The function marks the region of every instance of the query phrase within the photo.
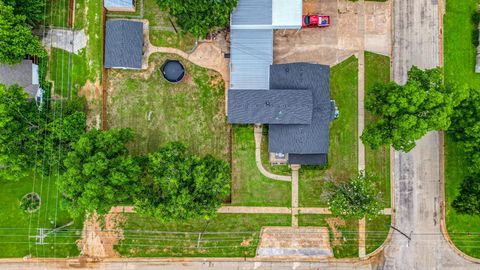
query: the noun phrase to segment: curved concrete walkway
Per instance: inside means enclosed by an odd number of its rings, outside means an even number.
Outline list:
[[[263,132],[263,127],[259,125],[255,125],[254,128],[255,143],[256,149],[255,151],[256,163],[258,169],[264,176],[274,180],[285,181],[291,182],[292,178],[291,176],[279,175],[268,172],[263,166],[261,159],[261,144]]]

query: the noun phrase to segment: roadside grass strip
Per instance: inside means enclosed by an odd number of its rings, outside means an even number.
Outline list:
[[[478,1],[473,0],[457,1],[448,0],[446,3],[446,14],[444,18],[444,70],[446,83],[454,83],[461,86],[466,84],[471,88],[480,89],[480,75],[475,73],[476,49],[474,45],[474,41],[478,40],[478,31],[477,26],[473,24],[472,16],[478,11]],[[462,181],[467,174],[468,158],[462,151],[459,145],[452,140],[448,135],[445,139],[445,182],[446,204],[446,224],[449,235],[456,247],[468,255],[478,258],[480,258],[480,217],[458,214],[450,205],[457,195],[459,187]]]

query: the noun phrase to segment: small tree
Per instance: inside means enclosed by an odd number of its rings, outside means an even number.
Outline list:
[[[112,206],[124,204],[132,203],[134,195],[138,193],[138,181],[142,171],[141,168],[133,158],[128,153],[126,143],[132,139],[133,135],[132,131],[128,129],[115,129],[107,131],[92,130],[80,136],[79,140],[73,144],[73,150],[68,155],[64,162],[66,168],[66,172],[63,176],[59,178],[58,185],[59,189],[62,193],[67,203],[67,209],[75,216],[91,213],[95,211],[99,214],[104,214],[108,212]]]
[[[157,0],[157,2],[161,8],[167,11],[176,18],[176,22],[183,30],[191,33],[196,37],[204,37],[211,29],[218,27],[224,27],[228,25],[230,17],[230,14],[237,4],[237,0]]]
[[[366,98],[365,108],[378,116],[378,121],[367,125],[361,137],[363,142],[375,150],[381,145],[387,145],[392,144],[395,149],[407,152],[415,147],[415,141],[424,136],[427,132],[435,130],[446,130],[450,125],[450,118],[453,112],[454,107],[458,105],[468,94],[467,88],[458,88],[445,86],[443,82],[443,76],[441,70],[437,68],[423,71],[414,66],[408,73],[408,82],[403,86],[392,83],[376,85]]]
[[[229,191],[229,184],[230,178],[229,167],[227,163],[216,159],[211,156],[207,156],[203,158],[199,158],[188,154],[184,145],[177,142],[168,144],[156,152],[148,156],[148,174],[141,185],[143,188],[137,197],[135,205],[137,211],[143,214],[156,217],[162,220],[178,220],[183,221],[196,218],[209,218],[215,215],[216,211],[221,205],[222,200]]]
[[[360,219],[364,217],[372,218],[378,216],[381,210],[380,195],[371,176],[366,175],[362,172],[357,176],[346,182],[337,183],[336,181],[332,181],[328,182],[328,187],[327,195],[329,208],[333,215],[338,216],[345,216],[348,218],[355,218]]]
[[[463,214],[474,215],[480,215],[480,174],[476,173],[465,178],[462,183],[460,187],[459,195],[456,197],[452,203],[453,208],[459,213]]]
[[[19,63],[24,58],[28,55],[42,57],[46,55],[46,52],[42,46],[40,40],[32,34],[31,29],[26,24],[26,16],[22,15],[15,15],[13,11],[13,7],[5,5],[1,0],[0,3],[0,63],[11,64]]]

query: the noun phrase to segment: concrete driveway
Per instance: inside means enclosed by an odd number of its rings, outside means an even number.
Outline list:
[[[344,60],[353,54],[364,49],[386,55],[390,55],[391,47],[391,2],[353,2],[345,0],[305,0],[304,5],[304,14],[318,14],[331,16],[331,26],[324,28],[314,28],[297,30],[276,30],[274,37],[274,63],[302,62],[311,62],[330,65],[334,65]]]

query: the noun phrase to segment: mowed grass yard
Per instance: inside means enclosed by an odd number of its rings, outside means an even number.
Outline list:
[[[123,225],[125,239],[116,246],[116,250],[123,256],[130,257],[254,257],[259,241],[260,229],[264,226],[291,226],[291,215],[254,214],[220,214],[216,217],[208,221],[204,220],[194,220],[183,223],[179,222],[164,222],[150,218],[141,217],[136,214],[126,214]]]
[[[74,29],[79,30],[83,29],[87,36],[87,46],[80,51],[78,55],[56,48],[52,48],[50,56],[50,68],[49,79],[54,82],[54,93],[58,96],[76,96],[88,81],[93,85],[95,84],[100,85],[102,80],[103,58],[103,33],[102,14],[103,6],[102,1],[90,0],[77,0],[75,3],[75,14]],[[67,27],[66,17],[63,15],[68,9],[68,5],[54,5],[57,15],[52,16],[54,26]]]
[[[76,242],[80,237],[83,224],[83,220],[74,220],[74,224],[56,233],[49,234],[44,240],[45,245],[37,245],[35,237],[38,233],[37,228],[53,229],[67,224],[73,220],[63,208],[55,183],[57,177],[42,177],[41,175],[30,173],[29,175],[15,182],[7,182],[0,180],[0,258],[20,258],[29,255],[33,257],[71,257],[80,255],[77,247]],[[40,195],[41,199],[41,205],[39,210],[31,214],[24,211],[20,208],[20,203],[22,196],[33,191]]]
[[[144,10],[143,19],[147,19],[149,22],[149,38],[152,45],[160,47],[168,47],[177,48],[184,51],[191,51],[195,46],[195,37],[189,33],[182,31],[179,26],[175,23],[175,19],[166,12],[160,9],[156,0],[143,0]],[[141,14],[140,10],[142,1],[138,0],[136,6],[136,12],[108,12],[107,17],[114,18],[134,18],[136,19],[141,18]],[[168,17],[174,22],[178,33],[176,33]]]
[[[255,206],[278,206],[291,207],[291,183],[277,180],[273,180],[262,175],[256,166],[255,151],[254,130],[253,125],[233,125],[232,155],[232,205]],[[269,142],[263,141],[262,146]]]
[[[211,154],[218,158],[229,161],[230,129],[226,122],[225,109],[224,84],[222,79],[218,73],[196,66],[174,55],[162,54],[155,54],[150,57],[150,63],[153,67],[150,74],[146,75],[137,71],[113,70],[109,71],[109,93],[108,120],[109,128],[131,128],[135,133],[136,137],[129,147],[134,154],[145,154],[155,151],[165,143],[171,141],[180,141],[186,144],[190,151],[201,156]],[[181,83],[171,84],[164,79],[160,69],[161,65],[168,59],[176,59],[182,61],[186,69],[186,77]]]
[[[330,84],[331,98],[335,100],[340,112],[340,117],[331,123],[330,130],[329,168],[324,168],[303,166],[300,170],[299,181],[299,203],[300,207],[327,207],[327,203],[322,197],[323,190],[326,176],[340,180],[344,180],[357,174],[358,162],[358,146],[357,117],[358,111],[357,106],[358,84],[358,59],[353,56],[343,62],[331,68],[330,79]]]
[[[474,0],[455,1],[451,0],[447,0],[446,5],[446,14],[444,18],[444,65],[445,79],[447,83],[455,83],[459,85],[467,85],[472,88],[480,89],[480,75],[474,73],[476,54],[476,49],[472,41],[478,38],[477,33],[477,26],[473,24],[472,16],[478,9],[478,2]],[[458,189],[467,172],[468,159],[457,144],[448,136],[446,136],[445,155],[445,180],[446,206],[446,221],[447,229],[452,240],[458,248],[467,254],[474,257],[480,258],[480,248],[478,244],[480,241],[480,217],[476,216],[462,215],[458,214],[450,205],[456,197],[458,193]]]

